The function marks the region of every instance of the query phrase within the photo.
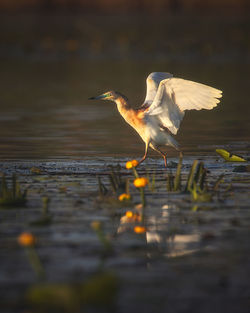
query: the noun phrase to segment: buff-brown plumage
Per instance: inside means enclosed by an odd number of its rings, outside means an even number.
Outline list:
[[[119,92],[110,91],[92,99],[97,99],[114,101],[120,114],[130,126],[136,130],[145,143],[145,153],[139,164],[147,158],[148,147],[152,148],[163,156],[166,166],[166,153],[163,153],[160,149],[161,146],[171,146],[180,151],[179,145],[172,135],[177,133],[186,110],[198,110],[205,109],[209,110],[217,106],[223,93],[219,90],[206,85],[178,78],[173,78],[173,74],[161,72],[154,72],[149,75],[147,79],[147,92],[145,100],[139,109],[133,109],[127,98]]]

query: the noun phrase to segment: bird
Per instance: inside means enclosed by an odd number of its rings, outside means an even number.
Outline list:
[[[149,74],[146,80],[146,96],[142,105],[135,109],[131,105],[127,97],[120,93],[112,90],[104,93],[96,97],[89,98],[89,100],[108,100],[116,103],[118,111],[128,124],[135,129],[145,143],[145,153],[138,163],[139,166],[147,157],[149,147],[159,153],[164,159],[165,168],[167,165],[167,153],[162,151],[162,147],[169,146],[173,147],[182,154],[180,146],[173,136],[177,134],[186,110],[198,110],[205,109],[210,110],[217,106],[222,96],[222,91],[204,84],[180,78],[173,77],[173,74],[166,72],[154,72]]]

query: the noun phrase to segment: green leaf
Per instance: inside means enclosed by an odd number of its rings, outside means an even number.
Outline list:
[[[239,156],[232,154],[229,152],[223,149],[217,149],[215,150],[217,154],[218,154],[227,161],[230,162],[246,162],[246,160],[240,156]]]
[[[181,189],[181,176],[182,160],[182,154],[180,154],[179,160],[176,172],[176,175],[174,181],[174,191],[180,191]]]

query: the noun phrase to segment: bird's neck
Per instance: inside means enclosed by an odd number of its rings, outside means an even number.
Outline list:
[[[129,104],[128,100],[125,96],[120,94],[119,97],[116,98],[115,102],[117,105],[118,110],[122,116],[126,111],[133,109],[132,108],[130,104]]]
[[[141,129],[142,129],[144,125],[143,118],[143,112],[141,115],[141,112],[132,108],[129,103],[126,97],[124,96],[120,96],[114,101],[116,102],[118,111],[128,124],[132,126],[137,132],[141,133]]]

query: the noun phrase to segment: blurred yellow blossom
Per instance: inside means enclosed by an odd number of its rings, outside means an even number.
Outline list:
[[[131,211],[127,211],[126,213],[126,217],[131,220],[134,221],[139,222],[141,221],[141,217],[138,213],[134,213]]]
[[[126,168],[129,169],[136,167],[139,163],[137,160],[132,160],[127,162],[126,163]]]
[[[126,211],[126,217],[128,218],[132,218],[134,214],[132,211]]]
[[[22,246],[33,246],[35,244],[36,240],[35,236],[30,233],[26,232],[24,232],[18,236],[18,243]]]
[[[140,178],[136,178],[134,181],[134,186],[138,188],[143,187],[145,187],[149,182],[147,178],[142,177]]]
[[[126,211],[125,215],[121,217],[120,221],[122,225],[123,224],[128,223],[141,222],[141,216],[137,213],[135,213],[131,211]]]
[[[119,198],[118,197],[119,201],[130,200],[131,198],[130,194],[124,193],[118,196],[120,197]]]

